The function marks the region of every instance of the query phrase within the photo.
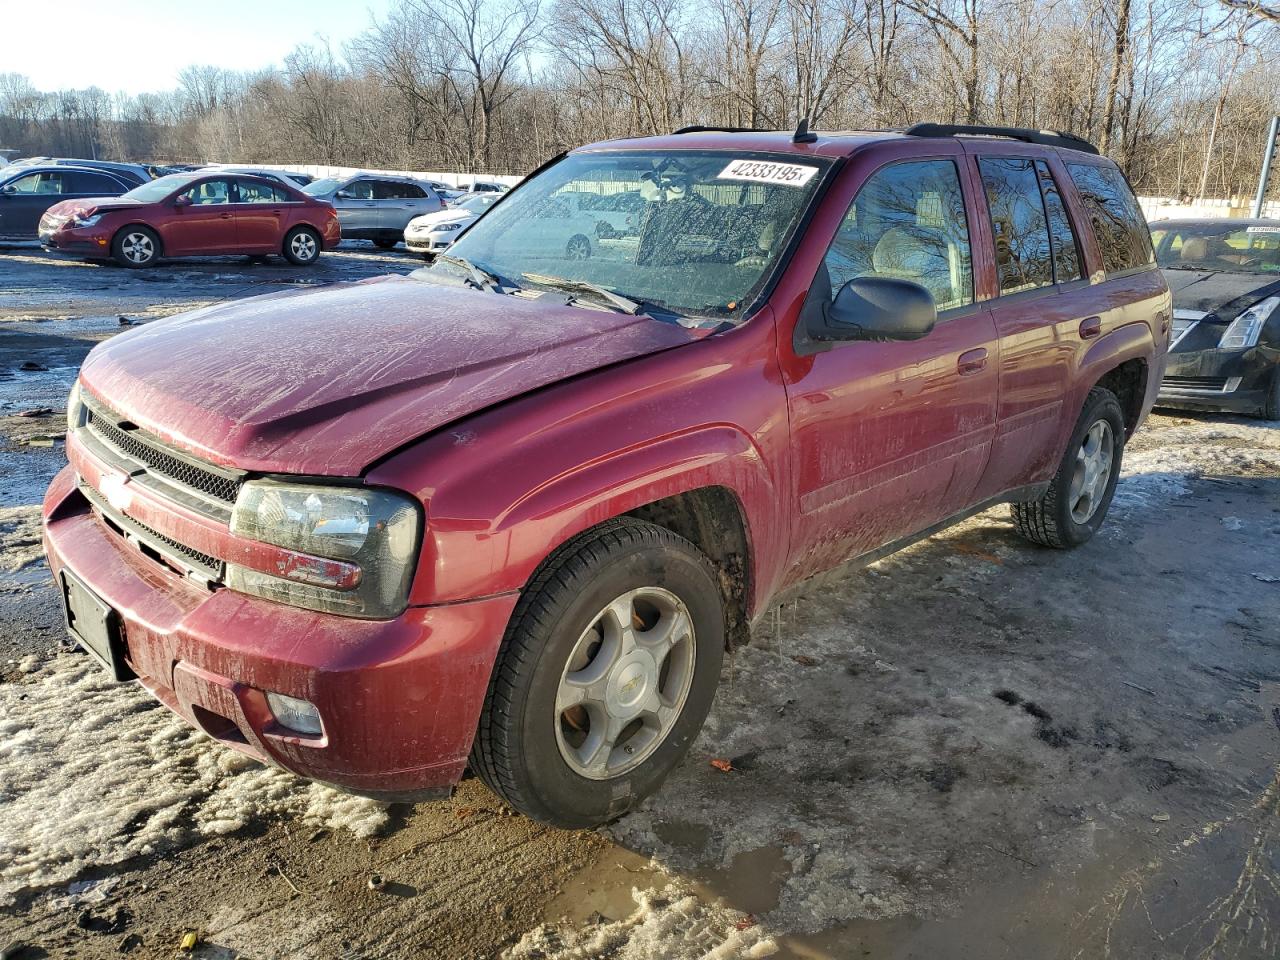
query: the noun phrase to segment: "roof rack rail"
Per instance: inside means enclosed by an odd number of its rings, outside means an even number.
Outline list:
[[[1099,155],[1097,147],[1090,142],[1073,134],[1059,131],[997,126],[940,124],[927,122],[914,124],[903,131],[905,135],[921,137],[983,136],[1002,137],[1048,146],[1065,148]]]
[[[706,132],[724,132],[735,133],[758,132],[769,132],[760,128],[706,125],[693,125],[680,128],[673,131],[673,135]]]

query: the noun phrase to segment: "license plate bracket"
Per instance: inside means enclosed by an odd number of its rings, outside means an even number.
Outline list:
[[[118,681],[134,680],[137,676],[126,663],[124,642],[118,613],[101,599],[73,574],[63,570],[60,576],[63,598],[64,622],[69,635],[92,656]]]

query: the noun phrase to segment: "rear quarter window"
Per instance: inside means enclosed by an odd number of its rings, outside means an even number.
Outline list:
[[[1109,275],[1141,268],[1154,263],[1154,252],[1148,227],[1135,196],[1118,168],[1068,162],[1066,166],[1093,228],[1100,252],[1105,273]]]

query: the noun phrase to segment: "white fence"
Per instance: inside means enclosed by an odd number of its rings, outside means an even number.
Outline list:
[[[410,177],[440,182],[452,187],[465,187],[475,181],[496,182],[512,186],[524,178],[518,176],[451,173],[424,171],[392,170],[311,164],[251,164],[221,163],[210,165],[257,167],[304,173],[316,178],[341,178],[360,173],[368,173]]]
[[[1253,198],[1211,199],[1181,203],[1176,198],[1139,196],[1138,201],[1149,222],[1176,218],[1196,219],[1219,218],[1246,218],[1252,215]],[[1262,216],[1268,218],[1280,218],[1280,201],[1268,201],[1263,204]]]

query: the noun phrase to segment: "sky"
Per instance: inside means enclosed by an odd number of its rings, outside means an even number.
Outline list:
[[[252,70],[278,64],[296,45],[328,38],[335,48],[368,28],[374,16],[382,17],[397,4],[395,0],[133,0],[54,0],[52,6],[63,29],[52,35],[39,26],[41,18],[5,16],[6,25],[0,28],[0,73],[15,72],[27,76],[35,87],[44,90],[97,86],[109,92],[139,93],[174,89],[181,69],[192,64],[213,64],[231,70]],[[1,10],[18,1],[0,0]]]

